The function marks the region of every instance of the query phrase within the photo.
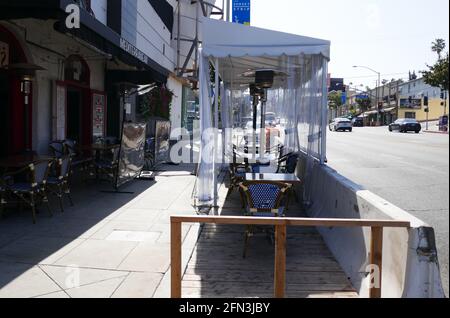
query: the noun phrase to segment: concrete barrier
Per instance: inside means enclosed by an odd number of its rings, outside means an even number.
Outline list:
[[[410,221],[412,225],[411,229],[385,229],[383,247],[382,297],[391,298],[407,297],[412,298],[438,298],[445,297],[441,281],[433,228],[401,209],[345,178],[329,167],[320,165],[318,162],[310,163],[310,169],[303,169],[299,174],[308,173],[305,189],[305,197],[308,206],[307,213],[310,217],[335,218],[388,219]],[[368,277],[370,229],[361,229],[318,228],[329,248],[363,298],[368,296],[369,277]],[[306,159],[302,157],[300,166],[306,166]]]

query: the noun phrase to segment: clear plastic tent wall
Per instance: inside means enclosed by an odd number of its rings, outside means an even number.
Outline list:
[[[200,205],[216,204],[218,199],[217,188],[218,178],[221,168],[229,164],[232,157],[233,144],[239,149],[242,141],[240,137],[246,135],[249,130],[267,146],[261,152],[269,151],[274,146],[282,144],[287,152],[302,152],[307,159],[304,167],[306,188],[309,181],[309,172],[315,160],[325,163],[326,153],[327,104],[327,67],[329,59],[329,42],[244,26],[215,21],[203,21],[203,46],[200,52],[200,101],[201,145],[196,196]],[[258,131],[253,131],[253,99],[250,95],[249,85],[255,80],[244,73],[264,69],[274,70],[277,74],[272,87],[267,90],[265,103],[259,101],[257,107]],[[274,123],[270,123],[276,133],[274,137],[267,137],[264,123],[260,123],[262,113],[266,114],[266,121],[275,119]],[[215,84],[211,83],[210,65],[217,69],[220,80]],[[233,34],[240,34],[239,41]]]

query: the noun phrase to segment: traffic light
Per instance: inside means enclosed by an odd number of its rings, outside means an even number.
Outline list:
[[[429,107],[427,107],[424,109],[425,113],[429,113]]]
[[[429,100],[428,96],[424,96],[423,102],[425,107],[429,106]]]

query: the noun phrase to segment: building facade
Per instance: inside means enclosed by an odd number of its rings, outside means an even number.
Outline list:
[[[150,85],[166,85],[174,94],[170,117],[173,130],[186,125],[187,105],[194,105],[196,100],[192,78],[195,74],[177,72],[183,56],[187,57],[186,68],[196,70],[196,55],[189,56],[190,47],[176,45],[180,42],[175,38],[174,27],[183,36],[199,40],[197,22],[200,14],[209,14],[211,9],[203,10],[198,3],[189,1],[137,0],[48,0],[44,1],[24,0],[14,1],[0,0],[0,121],[1,133],[0,156],[16,154],[29,149],[43,154],[48,152],[48,145],[53,140],[73,139],[82,144],[90,144],[99,138],[120,137],[122,121],[137,119],[139,110],[137,103],[140,88]],[[67,9],[72,5],[78,5],[80,22],[78,26],[67,24],[72,13],[78,13]],[[177,10],[181,10],[182,18],[178,17]]]
[[[445,95],[441,97],[441,88],[433,87],[425,83],[424,78],[419,78],[414,80],[401,84],[399,88],[399,99],[398,110],[399,118],[413,118],[419,121],[424,121],[428,120],[433,121],[438,120],[440,116],[448,115],[448,95],[445,101]],[[428,97],[428,106],[426,108],[425,101]],[[428,107],[428,113],[426,111]]]

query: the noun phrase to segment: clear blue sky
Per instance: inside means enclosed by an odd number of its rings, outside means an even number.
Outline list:
[[[444,38],[449,45],[449,0],[443,0],[279,0],[252,0],[252,26],[325,39],[331,41],[332,53],[329,69],[333,77],[346,77],[346,83],[362,84],[374,86],[376,79],[370,71],[352,68],[353,65],[366,65],[382,73],[382,78],[390,79],[395,78],[407,78],[409,70],[424,70],[426,63],[433,63],[436,55],[430,50],[431,42],[437,38]]]

